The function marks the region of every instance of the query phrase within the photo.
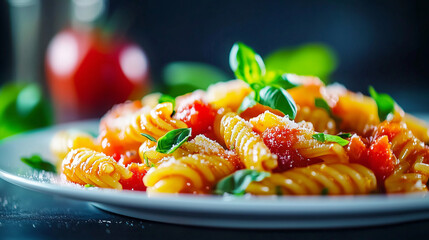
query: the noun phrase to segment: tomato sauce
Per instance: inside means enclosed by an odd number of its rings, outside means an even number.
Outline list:
[[[298,150],[293,147],[298,140],[297,134],[299,130],[297,129],[289,129],[284,126],[279,126],[267,129],[262,133],[262,137],[264,142],[273,154],[276,154],[278,157],[278,167],[273,172],[282,172],[295,167],[305,167],[316,163],[323,162],[319,159],[309,159],[304,157],[300,154]]]
[[[125,180],[123,179],[119,181],[119,182],[125,190],[145,191],[146,187],[143,182],[143,177],[146,175],[147,171],[145,166],[141,164],[133,163],[126,168],[132,172],[133,172],[133,176],[130,178]]]

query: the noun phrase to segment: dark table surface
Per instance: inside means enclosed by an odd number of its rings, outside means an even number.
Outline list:
[[[121,239],[197,239],[266,239],[345,239],[349,240],[356,239],[362,240],[367,239],[409,239],[416,236],[428,237],[429,220],[401,224],[363,228],[316,230],[268,230],[264,231],[232,229],[225,229],[194,227],[160,223],[130,218],[108,213],[98,209],[86,202],[30,191],[0,180],[0,239],[104,239],[108,238]]]

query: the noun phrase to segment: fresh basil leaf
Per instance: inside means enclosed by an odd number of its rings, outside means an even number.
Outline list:
[[[325,99],[321,98],[315,98],[315,102],[314,103],[316,107],[321,108],[327,111],[327,112],[331,118],[337,122],[337,125],[341,120],[342,119],[338,117],[333,114],[332,110],[328,104]]]
[[[325,187],[325,188],[322,189],[321,194],[323,196],[325,196],[329,194],[329,189]]]
[[[38,155],[33,155],[30,157],[23,157],[22,156],[21,161],[33,168],[37,170],[42,170],[50,172],[57,173],[56,168],[54,165],[47,161],[45,161]]]
[[[371,96],[375,101],[377,105],[379,119],[382,121],[386,120],[389,114],[393,114],[395,109],[395,101],[387,94],[383,94],[377,93],[375,89],[371,86],[369,88],[369,92]]]
[[[254,98],[254,94],[250,93],[252,94],[250,94],[244,98],[238,110],[237,109],[237,113],[241,113],[245,111],[247,109],[252,107],[256,105],[257,103]]]
[[[193,129],[189,128],[180,128],[182,129],[178,129],[172,130],[170,131],[160,138],[158,140],[157,144],[156,151],[162,153],[169,154],[173,152],[184,143],[186,142],[191,135]]]
[[[141,135],[145,137],[149,140],[153,142],[157,142],[157,141],[154,137],[150,135],[145,133],[141,133]]]
[[[160,103],[169,102],[173,104],[173,109],[175,106],[175,98],[171,96],[166,94],[162,94],[159,99],[158,102]]]
[[[37,128],[48,126],[53,123],[53,115],[51,106],[45,97],[40,87],[35,84],[11,83],[2,86],[0,90],[0,140],[11,135]]]
[[[290,81],[287,76],[289,74],[282,74],[278,72],[274,71],[269,71],[265,74],[264,79],[264,83],[265,81],[266,85],[279,87],[285,89],[285,90],[294,88],[300,85],[298,84]]]
[[[334,142],[339,144],[342,146],[346,146],[349,142],[348,140],[344,139],[339,136],[322,133],[312,134],[312,138],[317,140],[318,141],[323,143],[324,142]]]
[[[353,135],[350,133],[340,133],[342,134],[338,134],[336,135],[344,139],[349,138]]]
[[[334,72],[337,67],[337,58],[334,50],[327,45],[315,43],[312,43],[292,48],[285,48],[279,49],[274,52],[269,54],[265,59],[266,66],[267,70],[271,70],[290,73],[294,73],[300,75],[306,75],[317,76],[321,78],[321,80],[327,83],[332,72]]]
[[[91,184],[87,184],[83,187],[88,188],[90,188],[95,187],[95,186]]]
[[[263,105],[271,107],[271,108],[279,110],[293,120],[296,116],[297,108],[295,103],[293,99],[290,95],[285,89],[271,86],[267,86],[262,89],[259,93],[260,97],[259,103]]]
[[[262,58],[249,47],[242,43],[239,42],[234,44],[230,52],[229,63],[230,61],[230,66],[236,77],[250,84],[255,83],[260,83],[262,78],[265,73],[265,66]]]
[[[325,99],[321,98],[315,98],[315,99],[314,103],[316,107],[321,108],[325,110],[329,113],[330,117],[332,114],[333,116],[332,111],[330,107],[326,101]]]
[[[251,182],[260,182],[271,174],[267,172],[261,172],[254,170],[245,169],[243,170],[239,170],[228,176],[219,181],[215,189],[215,193],[221,195],[227,193],[237,195],[243,195],[246,189]]]

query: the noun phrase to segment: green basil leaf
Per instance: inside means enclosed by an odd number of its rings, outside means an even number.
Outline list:
[[[378,114],[380,121],[382,121],[386,120],[389,115],[389,114],[393,114],[395,109],[395,101],[387,94],[383,94],[377,93],[375,89],[371,86],[369,88],[369,92],[371,96],[375,101],[377,105],[378,110]]]
[[[91,184],[87,184],[83,187],[88,188],[90,188],[95,187],[95,186]]]
[[[157,141],[154,137],[150,135],[145,133],[141,133],[141,135],[145,137],[151,141],[153,142],[157,142]]]
[[[247,109],[252,107],[256,105],[258,103],[255,100],[254,94],[252,93],[250,94],[244,98],[238,110],[237,109],[237,113],[241,113],[245,111]]]
[[[272,71],[269,72],[268,71],[264,77],[264,81],[267,85],[274,86],[282,88],[286,90],[289,89],[294,88],[300,85],[300,84],[290,81],[287,76],[289,74],[282,74],[278,72]]]
[[[249,47],[242,43],[239,42],[234,44],[230,52],[229,63],[230,61],[230,66],[236,77],[250,84],[255,83],[260,83],[262,78],[265,73],[265,66],[262,58]]]
[[[318,134],[313,134],[312,137],[313,138],[320,142],[334,142],[339,144],[342,146],[346,146],[349,142],[348,140],[344,139],[339,136],[322,133],[316,133]]]
[[[11,135],[37,128],[48,126],[53,123],[53,115],[51,106],[38,85],[34,84],[10,83],[2,86],[0,90],[0,140]]]
[[[321,98],[315,98],[315,99],[314,103],[316,107],[321,108],[325,110],[329,113],[330,117],[332,114],[333,116],[332,111],[330,107],[326,101],[325,99]]]
[[[341,120],[339,117],[334,115],[332,111],[332,110],[328,104],[325,99],[321,98],[315,98],[315,102],[314,103],[316,107],[321,108],[327,111],[327,112],[332,119],[333,119],[339,124]]]
[[[271,108],[279,110],[286,115],[291,119],[295,119],[297,108],[295,103],[293,99],[290,95],[285,89],[276,87],[268,86],[260,90],[259,95],[260,95],[260,99],[258,102],[263,105],[271,107]]]
[[[175,98],[171,96],[166,94],[162,94],[159,99],[158,102],[160,103],[169,102],[173,104],[173,109],[175,106]]]
[[[342,134],[338,134],[336,135],[344,139],[349,138],[353,135],[350,133],[340,133]]]
[[[22,156],[21,161],[28,165],[34,169],[38,170],[42,170],[50,172],[56,173],[56,168],[54,165],[47,161],[45,161],[38,155],[33,155],[30,157],[23,157]]]
[[[170,131],[160,138],[158,140],[157,144],[156,151],[162,153],[169,154],[173,152],[184,143],[186,142],[191,135],[193,129],[189,128],[180,128],[182,129],[178,129],[172,130]]]
[[[334,72],[337,67],[337,58],[334,50],[327,45],[315,43],[311,43],[296,47],[279,49],[274,52],[269,54],[265,59],[266,66],[267,70],[279,71],[283,73],[295,73],[295,74],[308,76],[308,75],[320,77],[323,82],[327,83],[332,72]]]
[[[221,195],[227,193],[237,195],[243,195],[246,189],[251,182],[260,182],[271,174],[267,172],[261,172],[254,170],[245,169],[243,170],[239,170],[228,176],[219,181],[215,189],[215,193]]]

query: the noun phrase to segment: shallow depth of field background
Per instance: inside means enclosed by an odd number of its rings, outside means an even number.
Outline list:
[[[241,41],[254,48],[263,57],[276,50],[284,47],[295,48],[307,43],[321,43],[330,48],[336,56],[336,67],[329,78],[331,82],[340,82],[352,90],[367,93],[368,85],[372,85],[380,92],[388,93],[408,112],[427,112],[429,108],[427,94],[429,83],[429,22],[428,5],[423,1],[276,1],[243,0],[233,1],[228,0],[182,1],[120,1],[112,0],[106,3],[106,15],[110,16],[119,9],[126,13],[129,24],[126,30],[127,37],[137,43],[144,49],[149,61],[151,78],[155,86],[162,86],[164,67],[173,61],[189,61],[207,63],[218,68],[232,79],[233,75],[229,68],[228,57],[229,50],[234,42]],[[44,69],[44,56],[48,42],[57,31],[70,25],[69,12],[64,6],[64,2],[80,2],[76,0],[70,1],[41,0],[41,16],[36,58],[32,63],[37,69],[30,80],[46,85]],[[11,12],[10,1],[0,1],[0,84],[17,80],[13,47],[15,43],[12,39]],[[19,0],[25,2],[31,0]]]

